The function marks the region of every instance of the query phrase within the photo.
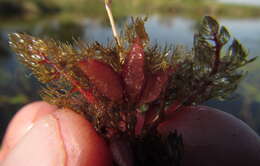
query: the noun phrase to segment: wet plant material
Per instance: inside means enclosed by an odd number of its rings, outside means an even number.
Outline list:
[[[182,46],[171,46],[163,47],[149,44],[149,37],[145,30],[144,24],[145,20],[139,18],[133,19],[131,24],[127,25],[118,42],[111,42],[105,46],[97,42],[88,45],[76,40],[74,45],[60,43],[50,39],[40,39],[26,34],[10,33],[10,45],[17,54],[20,61],[27,66],[43,85],[41,95],[44,100],[57,106],[71,109],[85,116],[93,125],[98,133],[104,137],[109,143],[114,157],[115,165],[123,166],[138,165],[146,165],[151,162],[155,165],[179,165],[183,148],[180,133],[172,133],[165,137],[160,135],[156,129],[159,124],[169,118],[174,112],[179,111],[181,107],[191,105],[198,105],[212,98],[225,99],[234,91],[245,72],[238,69],[255,60],[248,58],[248,53],[238,40],[232,38],[227,29],[211,17],[207,16],[203,19],[198,32],[194,37],[194,46],[191,51]]]

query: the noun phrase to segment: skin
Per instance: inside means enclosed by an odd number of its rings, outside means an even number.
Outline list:
[[[112,164],[110,153],[104,140],[99,136],[97,134],[91,124],[81,116],[70,110],[60,109],[45,102],[39,101],[25,106],[18,112],[9,125],[3,141],[0,153],[0,166],[13,166],[17,165],[22,166],[80,166],[111,166]]]
[[[189,107],[185,107],[180,111],[174,113],[176,114],[169,115],[169,120],[162,123],[158,126],[158,130],[161,134],[165,135],[172,131],[172,132],[176,129],[182,135],[184,146],[184,152],[182,166],[260,166],[260,145],[259,136],[248,126],[245,123],[231,115],[222,111],[212,108],[204,106],[191,106]]]
[[[104,140],[99,137],[89,122],[81,116],[70,110],[59,109],[42,101],[32,103],[24,107],[18,112],[9,125],[2,146],[0,153],[0,165],[3,166],[64,166],[112,166],[110,152]],[[188,107],[181,111],[176,113],[170,120],[166,121],[159,125],[158,130],[161,134],[165,134],[176,129],[182,134],[185,147],[184,159],[183,166],[196,165],[200,166],[207,165],[216,166],[220,165],[227,166],[233,165],[240,166],[248,165],[253,166],[258,166],[260,162],[258,155],[260,151],[260,146],[259,137],[255,132],[242,122],[232,116],[212,108],[201,106],[196,107]]]

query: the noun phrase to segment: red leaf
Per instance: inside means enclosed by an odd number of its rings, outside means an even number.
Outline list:
[[[79,67],[89,79],[98,90],[99,92],[113,101],[117,101],[121,100],[123,96],[121,83],[119,75],[115,72],[111,66],[100,61],[93,59],[87,59],[89,60],[84,60],[80,62],[79,63]]]
[[[159,71],[153,74],[148,75],[147,80],[147,82],[142,95],[141,99],[140,104],[148,103],[153,101],[157,99],[164,88],[165,87],[167,82],[169,78],[169,75],[168,71]]]
[[[139,38],[136,38],[129,53],[126,58],[125,63],[123,67],[123,73],[122,73],[126,88],[126,91],[130,99],[130,101],[135,102],[137,101],[140,96],[141,90],[142,90],[145,79],[144,72],[144,57],[145,59],[144,51],[143,47]]]

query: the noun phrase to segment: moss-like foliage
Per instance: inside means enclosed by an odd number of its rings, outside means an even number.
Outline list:
[[[187,50],[180,46],[163,47],[150,45],[148,35],[145,30],[144,21],[138,18],[133,20],[127,27],[120,39],[121,45],[112,42],[105,46],[98,43],[88,44],[76,41],[74,46],[57,42],[47,39],[41,39],[24,34],[10,34],[10,45],[18,55],[21,62],[27,66],[44,85],[41,95],[46,101],[61,107],[69,108],[84,115],[93,125],[99,133],[109,140],[116,138],[127,137],[135,140],[132,145],[137,152],[142,153],[137,145],[144,140],[148,142],[149,135],[155,133],[151,142],[155,142],[159,145],[150,148],[166,147],[165,145],[180,138],[170,136],[163,139],[154,132],[158,124],[167,119],[170,113],[179,110],[183,106],[200,104],[212,98],[225,99],[235,90],[244,73],[239,68],[253,61],[254,59],[248,59],[248,53],[238,40],[232,39],[227,29],[211,17],[206,16],[203,20],[198,33],[194,37],[194,46],[192,50]],[[146,153],[143,159],[135,157],[144,166],[148,158],[157,154]],[[175,148],[169,149],[162,149],[162,155],[171,156]],[[158,155],[158,160],[164,158]],[[175,158],[176,164],[180,161]],[[151,151],[146,147],[145,151]],[[142,147],[147,145],[141,143]]]

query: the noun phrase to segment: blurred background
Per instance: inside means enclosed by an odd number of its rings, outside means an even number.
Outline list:
[[[14,54],[10,49],[8,45],[8,34],[14,32],[25,32],[35,36],[44,37],[50,37],[58,40],[71,42],[73,37],[82,39],[86,42],[92,42],[96,40],[102,43],[112,39],[112,35],[111,31],[104,7],[103,0],[0,0],[0,139],[1,139],[8,123],[17,110],[24,104],[40,99],[38,93],[40,86],[32,75],[23,66],[18,63]],[[148,16],[149,18],[146,24],[147,31],[150,36],[151,42],[156,42],[162,45],[166,43],[187,45],[188,49],[192,47],[193,39],[193,34],[197,31],[198,25],[204,15],[211,15],[216,17],[222,25],[226,25],[233,35],[240,40],[249,51],[252,57],[260,55],[260,0],[151,0],[113,0],[113,11],[118,29],[122,29],[131,16]],[[241,84],[231,100],[223,101],[212,100],[204,104],[215,107],[232,114],[244,121],[260,134],[260,57],[257,60],[245,68],[248,72],[247,76]]]

